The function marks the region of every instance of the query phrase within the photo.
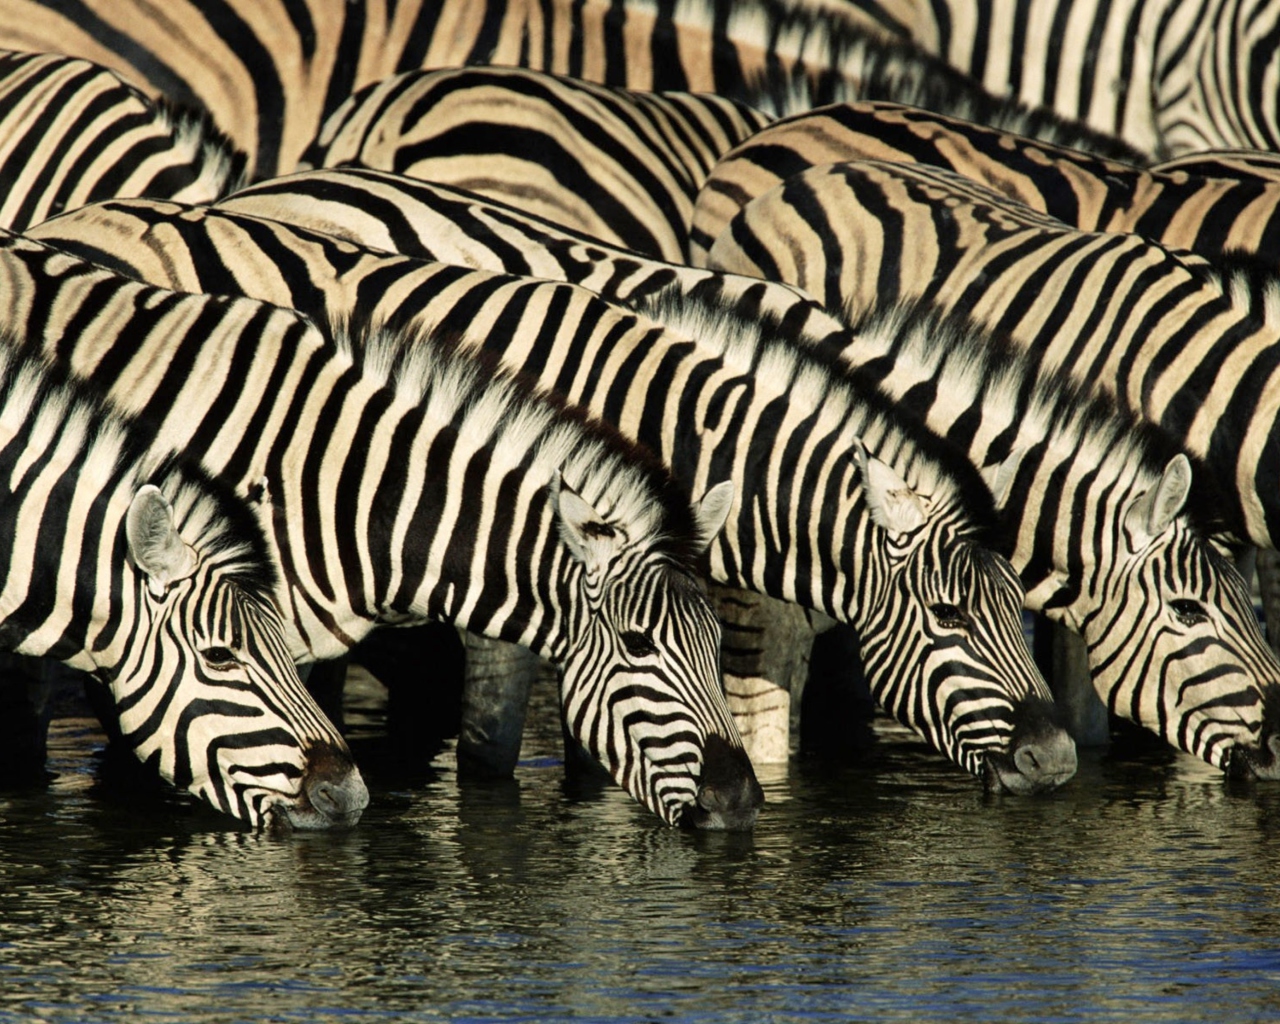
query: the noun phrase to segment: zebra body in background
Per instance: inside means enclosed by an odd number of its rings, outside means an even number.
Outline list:
[[[1052,217],[1085,230],[1137,233],[1168,246],[1214,256],[1233,249],[1273,254],[1280,251],[1280,179],[1266,181],[1239,168],[1230,178],[1193,175],[1177,165],[1144,170],[895,103],[835,104],[783,119],[759,131],[720,160],[697,195],[690,236],[691,261],[702,266],[710,247],[745,204],[813,165],[859,160],[876,160],[923,164],[951,170]],[[1205,163],[1203,172],[1221,165]]]
[[[217,125],[249,156],[251,178],[260,179],[292,171],[324,121],[354,91],[403,71],[480,64],[523,67],[629,89],[715,93],[777,114],[836,100],[881,99],[910,103],[1118,158],[1142,159],[1139,152],[1097,132],[989,95],[968,78],[910,43],[771,0],[737,0],[731,5],[702,1],[671,6],[650,0],[568,2],[564,0],[377,0],[354,6],[339,0],[226,0],[174,0],[160,19],[139,0],[85,0],[70,13],[42,0],[4,0],[0,5],[0,48],[66,53],[105,65],[150,95],[209,112]]]
[[[916,0],[898,6],[896,20],[902,35],[978,81],[993,94],[1051,110],[1161,157],[1215,148],[1280,149],[1280,114],[1276,102],[1276,82],[1280,69],[1277,8],[1266,0],[1126,0],[1104,4],[1066,0]],[[856,0],[856,6],[877,10],[880,5]]]
[[[571,285],[477,271],[359,248],[336,238],[225,211],[185,209],[169,203],[125,201],[88,208],[45,225],[49,240],[130,274],[193,290],[239,290],[328,316],[356,316],[402,328],[420,324],[526,371],[656,452],[680,479],[699,489],[727,474],[736,495],[728,524],[710,548],[714,579],[795,602],[857,625],[869,683],[884,706],[963,767],[998,787],[1024,791],[1058,784],[1075,771],[1074,746],[1049,715],[1048,689],[1035,670],[1021,633],[1021,588],[1006,562],[979,545],[990,493],[974,470],[942,455],[936,439],[898,421],[885,401],[855,393],[817,364],[768,338],[775,327],[708,303],[664,310],[657,321]],[[401,330],[405,344],[413,344],[414,330]]]
[[[282,619],[273,594],[276,571],[255,510],[192,462],[155,443],[150,431],[117,415],[84,383],[73,381],[7,332],[0,341],[0,519],[0,641],[8,651],[53,658],[97,676],[109,688],[125,743],[165,780],[253,826],[275,819],[304,829],[356,822],[369,795],[343,741],[307,694],[288,655]]]
[[[572,224],[601,239],[680,262],[685,258],[694,198],[718,158],[771,120],[742,104],[715,96],[676,92],[646,93],[610,88],[524,69],[483,67],[404,73],[355,93],[325,122],[314,145],[303,154],[302,166],[363,166],[472,190],[558,222]]]
[[[34,341],[109,392],[118,405],[157,425],[158,435],[238,486],[263,491],[296,656],[323,658],[343,653],[376,625],[445,620],[530,647],[560,667],[567,727],[632,795],[669,823],[735,828],[751,825],[762,797],[724,701],[718,668],[719,628],[693,573],[695,557],[723,523],[733,491],[725,484],[710,488],[696,509],[665,470],[634,445],[513,376],[452,353],[449,343],[422,341],[409,350],[378,334],[338,332],[335,344],[293,312],[246,299],[170,292],[131,280],[18,236],[9,236],[2,251],[0,292]],[[201,331],[201,324],[241,314],[240,330]]]
[[[155,103],[105,69],[84,61],[48,54],[0,52],[0,227],[18,231],[64,211],[102,198],[144,195],[195,203],[212,201],[244,183],[244,158],[199,114],[180,112],[164,102]]]
[[[1215,269],[1193,255],[1183,257],[1136,235],[1081,232],[941,169],[870,161],[816,166],[745,206],[710,251],[713,265],[796,282],[803,280],[828,307],[856,315],[881,303],[918,296],[965,313],[1016,342],[1035,364],[1113,393],[1121,407],[1162,427],[1202,460],[1223,491],[1225,526],[1238,538],[1274,550],[1280,537],[1280,493],[1274,447],[1280,403],[1280,329],[1275,320],[1275,276],[1246,260],[1233,269]],[[1075,301],[1080,294],[1100,296],[1101,302],[1084,307]]]
[[[891,351],[904,361],[901,370],[922,395],[972,394],[963,415],[937,405],[920,409],[936,432],[952,437],[993,478],[1016,449],[1029,449],[1036,456],[1017,470],[1021,481],[1037,465],[1043,478],[1067,477],[1075,486],[1058,489],[1061,517],[1070,516],[1071,501],[1090,507],[1097,531],[1116,538],[1126,534],[1128,511],[1162,489],[1175,496],[1182,468],[1170,469],[1179,450],[1152,430],[1144,432],[1108,403],[1051,380],[1037,381],[1034,364],[1002,347],[995,338],[953,320],[940,321],[938,336],[957,351],[953,362],[939,365],[942,342],[928,343],[935,322],[924,312],[881,317],[854,332],[816,311],[805,293],[767,281],[670,265],[592,242],[456,190],[355,169],[304,173],[253,186],[215,206],[288,221],[438,259],[489,267],[515,264],[529,274],[570,278],[624,301],[643,303],[674,286],[695,298],[710,294],[752,313],[763,309],[786,324],[791,342],[880,378],[900,402],[912,397],[910,386],[886,375]],[[1016,564],[1028,588],[1027,605],[1093,638],[1094,685],[1111,708],[1217,765],[1225,765],[1232,737],[1242,740],[1238,769],[1269,770],[1270,735],[1261,728],[1265,695],[1280,678],[1280,668],[1266,650],[1237,575],[1204,542],[1207,524],[1197,530],[1187,511],[1178,507],[1140,550],[1097,551],[1088,533],[1056,528],[1060,516],[1043,515],[1042,504],[1021,487],[1003,498]],[[1185,643],[1173,641],[1189,602],[1202,605],[1220,625],[1223,646],[1196,652],[1194,630]],[[1132,594],[1156,578],[1175,581],[1179,590],[1148,603],[1141,624],[1116,625],[1133,612]],[[1195,724],[1237,705],[1249,708],[1241,724],[1199,729]],[[1143,665],[1162,664],[1159,686],[1144,678]],[[964,433],[980,408],[983,428],[978,439]],[[1212,680],[1205,699],[1204,681],[1182,690],[1183,680]],[[778,249],[805,238],[792,231]],[[1021,443],[1013,444],[1015,424],[1021,424]],[[1262,754],[1252,757],[1262,731]]]

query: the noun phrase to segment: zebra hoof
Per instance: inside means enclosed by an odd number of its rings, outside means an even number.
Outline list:
[[[748,755],[741,747],[734,747],[721,737],[713,734],[709,736],[704,746],[702,775],[696,800],[685,807],[680,823],[681,827],[706,830],[745,831],[754,827],[764,796]]]

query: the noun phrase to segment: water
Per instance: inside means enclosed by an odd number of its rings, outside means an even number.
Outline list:
[[[1085,754],[1078,779],[1049,798],[993,798],[894,726],[883,725],[875,763],[835,770],[801,763],[763,777],[769,803],[751,835],[684,834],[664,827],[615,790],[565,785],[554,727],[534,731],[514,785],[458,785],[447,751],[415,778],[378,766],[376,730],[355,739],[375,801],[359,828],[342,834],[250,834],[176,796],[129,798],[103,780],[97,731],[86,721],[56,722],[51,763],[59,775],[45,791],[0,797],[0,1022],[464,1021],[587,1020],[609,1021],[1240,1021],[1280,1019],[1280,785],[1235,785],[1188,758],[1161,750],[1114,756]]]

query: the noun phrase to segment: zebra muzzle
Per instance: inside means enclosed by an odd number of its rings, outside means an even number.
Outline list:
[[[721,736],[711,734],[704,744],[702,773],[696,800],[685,807],[680,822],[681,827],[709,830],[744,831],[753,828],[764,800],[764,795],[748,756],[743,748],[733,746]]]
[[[295,806],[283,808],[284,817],[294,828],[317,829],[352,826],[357,823],[369,801],[369,793],[360,773],[347,751],[332,744],[320,743],[310,747],[301,787],[303,799]]]

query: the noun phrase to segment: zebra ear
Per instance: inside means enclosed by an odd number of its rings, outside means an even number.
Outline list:
[[[1172,458],[1166,466],[1158,483],[1153,489],[1140,496],[1126,513],[1125,524],[1129,531],[1139,537],[1152,538],[1164,532],[1184,508],[1189,495],[1192,479],[1191,465],[1185,454],[1179,453]]]
[[[139,569],[147,575],[149,589],[154,596],[161,597],[171,583],[188,577],[195,571],[197,560],[194,551],[184,542],[173,524],[172,508],[157,486],[147,484],[138,490],[132,501],[126,516],[126,537],[130,555]]]
[[[705,549],[722,530],[728,518],[734,495],[734,486],[731,480],[725,480],[710,488],[697,504],[695,511],[697,526],[701,540],[701,549]]]
[[[925,524],[927,517],[922,500],[899,475],[886,463],[871,455],[859,440],[855,447],[855,455],[862,477],[870,513],[875,523],[894,535],[909,533],[918,529]]]
[[[557,519],[560,536],[575,558],[593,569],[607,561],[617,534],[616,530],[602,518],[595,508],[567,485],[558,472],[548,487],[553,509]]]

